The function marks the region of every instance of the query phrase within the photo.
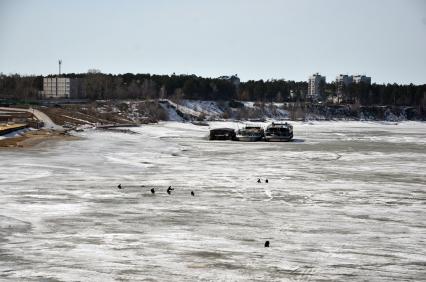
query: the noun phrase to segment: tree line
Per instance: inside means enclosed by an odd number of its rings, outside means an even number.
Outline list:
[[[308,85],[305,81],[300,82],[284,80],[251,80],[244,82],[236,83],[230,79],[216,78],[206,78],[193,75],[159,75],[126,73],[122,74],[84,73],[80,74],[70,73],[61,76],[72,78],[78,78],[81,83],[78,98],[86,98],[91,100],[102,99],[159,99],[166,98],[171,99],[228,100],[254,101],[265,102],[305,102]],[[409,106],[425,108],[426,104],[426,85],[374,84],[368,85],[360,83],[344,87],[341,94],[336,101],[344,103],[357,103],[361,105],[382,105]],[[23,76],[16,74],[8,75],[0,74],[0,99],[37,100],[41,98],[40,93],[43,87],[43,76]],[[336,95],[337,89],[336,84],[333,82],[324,84],[323,101],[329,101]]]

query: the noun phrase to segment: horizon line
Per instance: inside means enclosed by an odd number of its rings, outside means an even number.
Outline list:
[[[162,73],[136,72],[105,72],[99,71],[94,74],[115,75],[117,76],[126,74],[141,75],[147,75],[154,76],[152,75],[165,76],[195,76],[200,78],[213,79],[219,78],[222,76],[237,76],[242,83],[250,81],[281,81],[308,82],[309,77],[305,80],[298,80],[282,78],[270,78],[250,79],[244,80],[239,77],[238,74],[223,74],[216,77],[212,76],[206,76],[194,74],[184,73]],[[79,75],[92,74],[94,73],[86,72],[71,72],[58,74],[58,73],[41,74],[12,72],[6,73],[0,71],[0,75],[8,76],[17,75],[24,77],[35,77],[40,76],[44,77],[49,76],[61,76],[74,74]],[[413,85],[417,86],[426,85],[426,83],[400,82],[402,83],[394,82],[382,82],[372,81],[371,84],[382,85],[392,84],[403,85]],[[336,77],[341,74],[354,75],[369,75],[363,74],[358,74],[338,73]],[[326,83],[330,83],[335,82],[335,80],[327,81],[326,79]],[[310,75],[317,74],[322,74],[318,72],[315,72]]]

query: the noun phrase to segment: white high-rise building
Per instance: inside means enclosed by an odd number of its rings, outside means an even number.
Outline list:
[[[323,89],[322,88],[322,84],[325,84],[326,80],[326,76],[322,76],[318,73],[316,73],[309,77],[308,82],[308,90],[307,97],[313,99],[318,99],[323,93],[322,94]]]

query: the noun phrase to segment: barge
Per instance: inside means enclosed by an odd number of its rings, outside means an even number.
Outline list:
[[[293,126],[287,122],[283,123],[279,123],[273,122],[271,124],[266,127],[265,134],[265,141],[274,142],[284,142],[291,141],[293,138]]]
[[[211,129],[210,131],[209,140],[235,140],[236,138],[235,130],[232,128],[218,128],[214,129]]]
[[[258,126],[252,126],[248,125],[243,128],[238,130],[236,134],[236,140],[240,141],[251,142],[261,141],[263,139],[264,135],[264,131],[262,127]]]

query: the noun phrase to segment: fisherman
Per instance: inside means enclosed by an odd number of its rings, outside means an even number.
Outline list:
[[[191,192],[191,195],[194,196],[195,196],[195,194],[192,190]]]
[[[154,194],[155,194],[155,189],[153,188],[151,188],[151,193]]]
[[[117,189],[122,189],[122,187],[120,183],[117,187],[119,188]]]
[[[264,245],[264,247],[269,247],[270,246],[270,242],[267,240]]]
[[[268,179],[267,180],[266,178],[265,183],[268,183]]]
[[[257,183],[261,183],[260,177],[259,179],[258,177]]]
[[[170,196],[171,192],[172,191],[175,189],[173,187],[172,189],[170,185],[167,190],[167,192]]]

